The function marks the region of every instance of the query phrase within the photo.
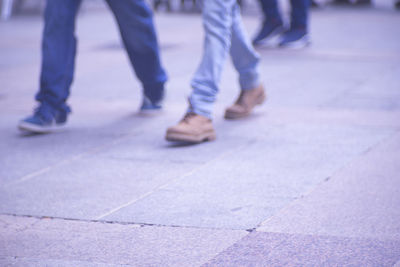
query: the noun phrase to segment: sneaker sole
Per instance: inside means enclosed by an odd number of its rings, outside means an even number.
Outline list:
[[[174,142],[181,142],[196,143],[200,143],[206,141],[212,141],[216,139],[216,136],[215,132],[210,132],[197,136],[190,135],[179,133],[167,133],[166,137],[165,137],[167,141]]]
[[[34,124],[28,123],[23,121],[18,124],[18,128],[22,131],[25,131],[33,133],[43,133],[43,134],[47,133],[51,133],[63,131],[65,128],[65,124],[55,126],[45,127],[41,127]]]
[[[270,34],[270,35],[263,39],[258,41],[255,43],[253,43],[254,47],[261,48],[275,47],[279,45],[279,40],[280,34],[284,32],[284,28],[279,28],[275,30]]]
[[[263,91],[262,93],[257,99],[256,103],[253,108],[249,111],[245,113],[237,113],[226,111],[225,112],[224,118],[227,119],[231,120],[240,119],[246,117],[250,115],[255,106],[260,105],[264,103],[267,97],[266,96],[265,92]]]
[[[298,49],[302,49],[309,46],[311,43],[311,42],[308,36],[305,36],[300,39],[296,41],[282,44],[281,42],[279,45],[280,48],[292,49],[296,50]]]

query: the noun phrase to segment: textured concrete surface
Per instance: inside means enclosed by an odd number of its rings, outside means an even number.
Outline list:
[[[226,65],[214,114],[214,122],[218,139],[214,142],[191,146],[164,142],[165,129],[179,120],[185,111],[190,79],[198,63],[202,50],[201,20],[197,14],[157,14],[156,19],[164,64],[169,74],[164,112],[157,117],[143,117],[136,114],[141,101],[141,90],[122,48],[114,21],[109,12],[101,7],[83,10],[78,19],[77,32],[79,43],[75,77],[69,102],[73,109],[66,131],[51,135],[24,136],[16,128],[17,121],[30,113],[35,104],[33,98],[37,88],[40,62],[40,39],[42,20],[36,16],[18,16],[0,26],[0,266],[202,266],[398,266],[400,261],[400,157],[400,17],[389,0],[381,0],[372,8],[325,7],[312,12],[311,28],[312,46],[303,50],[261,49],[261,72],[268,92],[268,101],[245,120],[227,121],[223,119],[224,108],[234,101],[239,91],[236,74],[230,62]],[[251,4],[244,12],[245,26],[252,35],[258,27],[258,9]]]
[[[64,262],[72,266],[85,266],[99,264],[106,266],[110,264],[144,266],[198,266],[215,256],[219,252],[225,249],[248,233],[244,231],[217,230],[152,226],[134,224],[126,225],[53,219],[21,218],[1,215],[0,222],[2,230],[0,234],[0,261],[13,263],[14,260],[19,266],[26,262],[30,266],[36,262],[41,266],[58,266],[57,262]]]
[[[249,235],[244,238],[203,266],[393,266],[399,258],[400,248],[400,242],[396,241],[384,241],[343,237],[320,236],[271,233],[263,233],[257,232]]]
[[[297,201],[283,211],[267,220],[258,230],[269,232],[297,233],[381,239],[386,240],[400,240],[400,208],[400,181],[399,177],[400,171],[400,138],[398,134],[384,142],[334,175],[330,179],[307,196]]]
[[[245,229],[254,228],[266,218],[312,189],[335,171],[357,155],[367,150],[370,145],[377,143],[390,133],[382,130],[375,131],[368,128],[357,129],[325,126],[312,127],[308,125],[299,125],[293,124],[289,126],[276,128],[269,126],[269,132],[258,136],[250,142],[243,143],[241,147],[222,157],[216,159],[194,172],[169,184],[143,199],[104,219],[115,221],[136,221],[160,224],[206,227],[224,227],[236,229]]]

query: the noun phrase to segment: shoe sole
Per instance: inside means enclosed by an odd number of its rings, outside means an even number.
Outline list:
[[[38,126],[34,124],[28,123],[23,121],[18,124],[18,128],[22,131],[25,131],[33,133],[39,133],[41,134],[58,132],[63,131],[65,128],[65,124],[55,126],[43,127]]]
[[[189,134],[175,133],[167,133],[166,137],[165,137],[167,141],[174,142],[182,142],[195,143],[199,143],[207,141],[212,141],[216,139],[216,135],[214,131],[213,132],[209,132],[198,136],[188,135]]]
[[[305,36],[300,39],[296,41],[283,44],[281,42],[279,45],[280,48],[291,49],[295,50],[302,49],[309,46],[311,43],[311,42],[308,36]]]
[[[237,113],[226,111],[225,112],[224,118],[227,119],[231,120],[240,119],[246,117],[250,115],[255,106],[260,105],[264,103],[266,99],[266,95],[264,91],[262,91],[262,92],[258,97],[254,106],[251,110],[245,113]]]
[[[259,48],[268,48],[275,47],[279,45],[279,41],[280,35],[281,34],[284,32],[284,28],[280,28],[275,30],[269,35],[269,36],[255,43],[253,43],[254,47]]]

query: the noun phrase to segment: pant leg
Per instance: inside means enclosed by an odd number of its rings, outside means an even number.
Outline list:
[[[42,62],[40,80],[40,89],[36,96],[36,100],[42,103],[50,105],[55,109],[62,109],[67,110],[68,108],[65,103],[69,95],[70,89],[73,79],[74,66],[76,50],[76,39],[74,35],[75,27],[75,18],[81,2],[81,0],[47,0],[44,16],[44,28],[42,40]]]
[[[232,42],[230,52],[231,57],[234,65],[239,75],[239,81],[241,89],[244,90],[252,89],[260,85],[260,80],[258,68],[259,56],[254,49],[249,38],[246,33],[242,21],[240,11],[240,7],[236,6],[233,12],[232,35]]]
[[[310,0],[291,0],[291,28],[299,28],[307,30],[308,26],[308,16],[310,4]]]
[[[106,0],[114,14],[118,23],[122,38],[124,44],[136,75],[143,85],[144,93],[151,101],[159,101],[163,97],[164,89],[164,84],[167,80],[167,76],[161,64],[159,52],[159,48],[153,21],[153,15],[151,9],[144,0]]]
[[[222,69],[231,46],[232,22],[232,13],[233,7],[237,4],[236,0],[208,0],[203,2],[203,25],[205,32],[205,36],[202,59],[192,79],[191,84],[193,90],[189,99],[190,105],[188,112],[193,112],[210,118],[212,113],[213,103],[215,102],[218,91],[218,84],[221,78]]]
[[[259,0],[264,16],[264,18],[265,20],[282,21],[282,19],[279,10],[278,1],[276,0]]]

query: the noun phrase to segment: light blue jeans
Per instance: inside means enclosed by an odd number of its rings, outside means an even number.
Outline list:
[[[252,46],[250,41],[245,32],[242,22],[239,5],[237,4],[237,0],[207,0],[203,2],[203,24],[205,31],[205,37],[202,61],[194,75],[191,84],[193,90],[189,99],[190,105],[188,111],[211,118],[212,117],[213,103],[215,102],[218,91],[218,84],[220,80],[223,66],[229,52],[235,68],[239,75],[239,82],[241,90],[247,90],[252,89],[260,85],[260,80],[258,68],[259,57]]]

